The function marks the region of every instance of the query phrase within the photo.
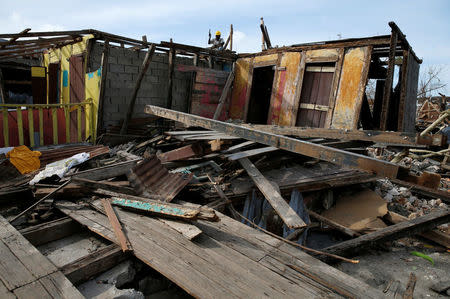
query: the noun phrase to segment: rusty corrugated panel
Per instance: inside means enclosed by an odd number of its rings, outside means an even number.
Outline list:
[[[193,176],[192,172],[188,174],[180,173],[171,173],[163,166],[158,158],[154,155],[153,155],[135,166],[128,174],[128,178],[131,184],[139,195],[150,196],[157,195],[164,199],[164,201],[169,202],[189,183]]]
[[[41,167],[45,167],[47,164],[63,159],[67,158],[79,153],[85,152],[90,153],[90,158],[103,154],[108,153],[109,151],[109,147],[101,145],[78,145],[76,146],[66,146],[54,149],[44,150],[41,151],[42,155],[40,157]]]

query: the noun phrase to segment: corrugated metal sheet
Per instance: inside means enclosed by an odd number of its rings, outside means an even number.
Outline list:
[[[45,167],[47,164],[63,159],[67,158],[79,153],[86,152],[90,154],[90,158],[101,155],[101,154],[105,154],[109,152],[109,147],[101,145],[78,145],[74,146],[66,146],[54,149],[44,150],[41,151],[42,155],[40,157],[41,167]]]
[[[158,158],[153,155],[135,166],[128,175],[128,178],[131,184],[139,195],[149,196],[150,197],[156,195],[162,198],[165,202],[169,202],[189,183],[193,176],[192,172],[188,174],[182,173],[171,173],[163,166]]]

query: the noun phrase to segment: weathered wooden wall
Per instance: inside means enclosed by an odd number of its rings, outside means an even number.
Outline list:
[[[357,125],[361,108],[363,95],[364,95],[370,61],[371,52],[369,47],[364,47],[360,48],[354,48],[346,50],[342,68],[338,92],[336,98],[331,127],[337,129],[357,129]]]
[[[192,81],[191,95],[189,109],[190,113],[204,117],[213,118],[216,109],[226,81],[230,72],[185,65],[177,65],[176,70],[182,72],[192,72]],[[224,120],[228,119],[229,98],[218,120]]]
[[[344,54],[343,49],[327,49],[311,50],[300,52],[288,52],[238,59],[236,63],[236,74],[234,82],[229,116],[234,119],[246,120],[249,98],[252,86],[252,74],[255,67],[272,65],[276,66],[268,119],[267,124],[290,126],[295,126],[304,73],[306,64],[315,63],[335,63],[335,72],[332,85],[328,112],[324,127],[331,128],[356,129],[363,96],[367,80],[367,74],[371,56],[371,47],[360,47],[347,49]]]

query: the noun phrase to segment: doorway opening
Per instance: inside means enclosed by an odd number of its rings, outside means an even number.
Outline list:
[[[266,66],[264,67],[260,67],[254,68],[253,72],[253,76],[247,116],[247,122],[254,124],[267,124],[270,105],[270,102],[275,71],[274,68],[276,66]]]

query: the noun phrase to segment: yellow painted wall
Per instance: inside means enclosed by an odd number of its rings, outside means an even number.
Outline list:
[[[58,49],[50,50],[44,56],[44,66],[48,68],[49,63],[60,63],[60,92],[59,97],[60,103],[70,103],[70,67],[69,58],[73,55],[81,54],[86,51],[87,41],[94,37],[91,35],[85,35],[81,42],[70,45],[65,46]]]
[[[336,98],[331,128],[340,129],[357,129],[357,125],[363,97],[365,90],[365,86],[367,79],[367,69],[370,63],[370,51],[368,47],[361,47],[346,50],[341,73],[339,88]]]
[[[48,68],[50,63],[60,63],[60,84],[59,103],[70,103],[70,65],[69,60],[71,56],[81,54],[86,51],[87,41],[94,37],[91,35],[87,35],[78,43],[57,49],[51,50],[44,54],[44,58],[43,65]],[[95,139],[96,134],[95,130],[97,125],[99,93],[101,77],[101,68],[90,73],[85,73],[85,99],[93,102],[93,109],[86,105],[86,136],[91,135],[91,126],[94,131],[93,135]]]
[[[291,121],[297,117],[293,115],[295,100],[297,83],[299,79],[299,66],[301,57],[301,53],[297,52],[284,52],[280,63],[280,67],[285,67],[287,70],[283,71],[278,72],[281,76],[281,72],[285,72],[285,79],[284,86],[281,86],[282,82],[278,81],[279,86],[276,88],[283,88],[281,108],[277,125],[291,126]]]
[[[253,63],[258,63],[270,61],[277,60],[278,54],[272,54],[268,55],[258,56],[254,58]]]
[[[251,65],[250,66],[251,58],[241,58],[236,61],[235,70],[235,76],[233,84],[232,97],[230,109],[230,118],[237,119],[244,119],[244,110],[247,97],[247,92],[248,84],[249,73]]]

